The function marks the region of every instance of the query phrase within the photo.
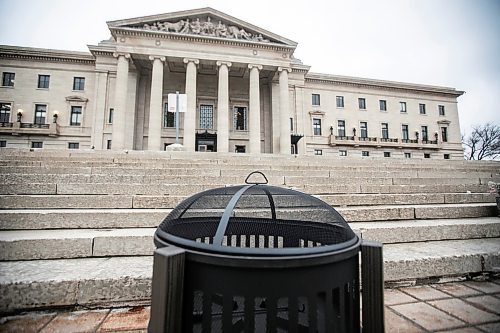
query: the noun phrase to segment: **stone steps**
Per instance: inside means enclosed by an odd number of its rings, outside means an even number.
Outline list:
[[[171,209],[100,209],[94,207],[87,209],[0,209],[0,230],[29,230],[52,229],[74,229],[141,228],[156,227],[170,213]],[[348,222],[392,221],[397,220],[432,219],[448,219],[488,217],[497,215],[496,204],[492,203],[475,203],[471,204],[414,205],[357,206],[335,208]]]
[[[0,195],[0,206],[4,209],[55,209],[76,208],[80,209],[133,208],[140,209],[173,208],[189,196],[167,195],[96,195],[92,194],[84,195],[60,195]],[[415,194],[339,194],[319,195],[315,196],[333,206],[362,206],[385,205],[413,205],[436,204],[481,203],[495,203],[495,196],[488,193],[445,193],[427,194],[417,193]],[[260,204],[257,200],[248,203],[249,207]]]
[[[100,194],[119,195],[190,195],[216,187],[212,185],[194,184],[190,185],[172,184],[156,184],[152,186],[149,184],[124,184],[102,183],[48,183],[38,183],[0,184],[0,194],[16,194],[49,195],[61,194],[65,195],[88,194],[96,195]],[[425,185],[380,185],[360,184],[350,183],[352,184],[320,185],[310,185],[304,184],[300,186],[293,186],[294,189],[313,195],[330,194],[345,194],[349,193],[356,194],[406,194],[429,193],[488,193],[489,189],[487,184],[467,184],[445,185],[441,184]]]
[[[156,227],[151,228],[95,229],[28,230],[10,231],[0,231],[0,261],[94,257],[150,255],[154,252],[153,237]],[[391,222],[377,222],[351,223],[351,227],[366,239],[375,240],[385,244],[418,242],[440,240],[450,240],[500,237],[500,219],[496,217],[468,219],[430,220],[414,220]]]
[[[260,170],[261,166],[236,166],[228,165],[224,167],[218,166],[210,167],[187,165],[183,166],[177,165],[167,165],[137,166],[133,167],[126,165],[109,167],[111,166],[62,166],[58,164],[43,166],[0,166],[0,174],[20,174],[43,175],[51,174],[72,175],[134,175],[185,176],[236,177],[245,178],[251,171]],[[410,168],[406,169],[397,168],[376,170],[372,168],[334,169],[328,167],[320,169],[297,166],[294,170],[285,169],[281,167],[263,170],[266,176],[273,177],[310,177],[339,178],[350,177],[357,178],[361,177],[372,178],[388,177],[395,178],[411,177],[416,178],[487,178],[500,177],[498,170],[479,171],[469,170],[454,170],[453,173],[436,169],[430,169],[426,170]]]
[[[59,306],[95,306],[127,304],[131,305],[149,302],[152,270],[152,256],[134,256],[128,257],[93,258],[42,260],[0,262],[0,293],[2,297],[0,312],[10,312],[18,310]],[[419,242],[400,244],[389,244],[384,246],[384,273],[386,282],[424,279],[436,276],[456,276],[493,270],[500,262],[500,238],[479,239]]]

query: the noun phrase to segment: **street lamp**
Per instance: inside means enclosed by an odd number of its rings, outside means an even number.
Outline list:
[[[56,110],[54,110],[53,113],[53,123],[57,123],[58,115],[59,112]]]

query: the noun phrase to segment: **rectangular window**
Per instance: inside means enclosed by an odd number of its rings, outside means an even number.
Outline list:
[[[338,136],[343,137],[347,136],[346,135],[345,126],[345,121],[343,120],[339,120],[338,123]]]
[[[448,160],[449,158],[450,160],[450,154],[444,154],[444,159]]]
[[[381,111],[387,111],[387,104],[386,100],[379,100],[380,110]]]
[[[400,102],[400,112],[405,113],[407,112],[407,107],[406,102]]]
[[[12,107],[10,103],[0,103],[0,123],[8,123],[10,122],[11,108]]]
[[[402,139],[405,140],[409,140],[409,128],[407,124],[403,124],[402,127]]]
[[[85,86],[85,78],[83,77],[74,77],[73,88],[73,90],[84,90]]]
[[[366,109],[366,102],[365,98],[358,98],[358,101],[359,109],[364,110]]]
[[[442,142],[448,142],[448,137],[447,139],[448,134],[447,131],[447,127],[441,127],[441,136]]]
[[[411,158],[411,153],[404,153],[404,157],[407,158]]]
[[[322,150],[320,149],[314,149],[314,155],[323,155],[322,152]]]
[[[389,138],[389,136],[388,123],[383,123],[381,124],[382,132],[382,138],[387,139]]]
[[[7,141],[5,140],[0,140],[0,148],[2,148],[6,147]]]
[[[426,105],[424,104],[419,104],[419,110],[420,114],[426,114]]]
[[[320,104],[320,94],[312,94],[312,105],[315,106],[319,106]]]
[[[163,127],[166,128],[175,128],[176,124],[175,123],[176,112],[168,112],[168,103],[164,103],[163,116]]]
[[[68,149],[79,149],[79,143],[73,143],[75,142],[71,143],[72,142],[68,143]]]
[[[424,153],[424,158],[429,159],[430,158],[430,154],[428,153]]]
[[[369,157],[369,151],[362,151],[362,156],[365,157]]]
[[[290,118],[290,130],[292,133],[294,129],[293,122],[293,118]]]
[[[428,141],[428,127],[426,126],[421,126],[421,130],[422,140],[424,141]]]
[[[213,105],[200,105],[200,128],[203,129],[212,129],[213,127]]]
[[[80,106],[71,106],[70,125],[73,126],[81,126],[82,116],[82,107]]]
[[[32,142],[31,144],[31,148],[43,148],[43,142]]]
[[[110,108],[109,110],[108,119],[108,123],[111,124],[113,123],[113,120],[114,108]]]
[[[321,119],[313,118],[313,134],[319,136],[321,136]]]
[[[16,73],[4,72],[3,71],[2,82],[2,86],[8,86],[12,87],[14,86],[15,74]]]
[[[235,107],[234,110],[234,121],[233,125],[235,130],[238,131],[246,131],[247,129],[247,108],[245,107]]]
[[[368,135],[367,128],[367,122],[360,122],[360,137],[362,138],[366,138],[368,137],[367,133]]]
[[[438,105],[439,115],[441,116],[445,116],[445,106],[443,105]]]
[[[112,140],[107,140],[107,149],[110,150],[112,146]]]
[[[35,113],[34,124],[39,124],[37,125],[45,124],[46,122],[46,117],[47,105],[41,104],[36,104],[35,107]]]
[[[339,156],[347,156],[347,150],[339,150]]]
[[[38,75],[38,88],[47,89],[49,88],[50,79],[50,75]]]
[[[345,107],[344,106],[344,97],[342,96],[336,96],[336,107],[341,108]]]
[[[389,152],[384,152],[383,155],[384,153],[384,157],[391,157],[391,153]]]

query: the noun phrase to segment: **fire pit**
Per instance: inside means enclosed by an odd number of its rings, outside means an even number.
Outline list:
[[[362,242],[336,210],[317,198],[293,190],[267,185],[267,179],[261,174],[266,181],[250,183],[247,176],[246,185],[218,188],[194,195],[180,204],[165,218],[156,231],[154,240],[157,248],[154,265],[150,332],[278,332],[360,332],[359,259]],[[375,283],[380,290],[383,284],[380,267],[380,275]],[[376,251],[378,257],[381,253],[381,245],[367,247]]]

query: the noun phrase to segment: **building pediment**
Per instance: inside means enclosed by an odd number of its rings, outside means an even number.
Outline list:
[[[238,41],[244,43],[278,44],[280,46],[295,48],[297,43],[248,23],[211,8],[203,8],[198,9],[164,14],[107,22],[109,28],[114,36],[121,31],[124,32],[132,30],[139,31],[146,33],[159,33],[167,35],[214,39],[220,39]]]

